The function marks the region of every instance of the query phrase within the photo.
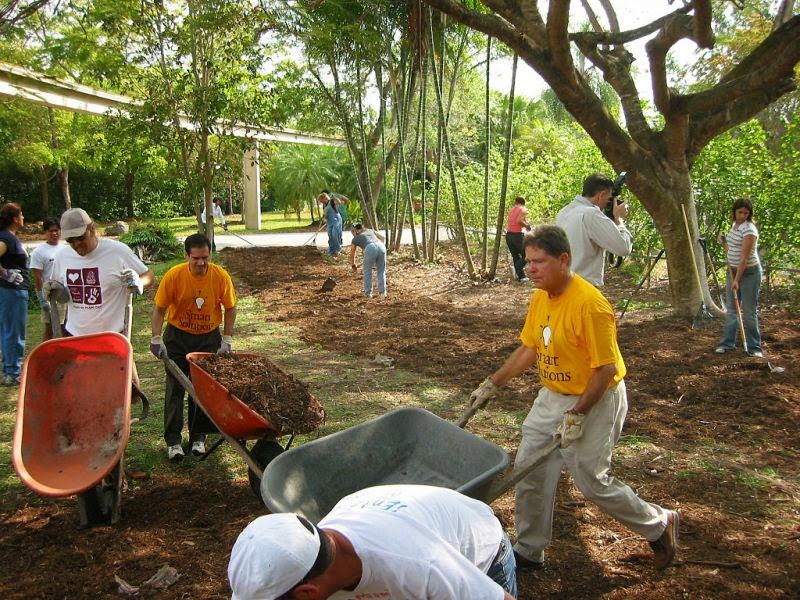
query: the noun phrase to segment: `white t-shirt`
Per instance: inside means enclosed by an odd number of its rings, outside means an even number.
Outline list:
[[[362,578],[355,590],[338,592],[330,598],[360,600],[501,600],[505,597],[503,588],[485,575],[497,555],[502,537],[502,527],[490,508],[485,504],[449,489],[414,485],[392,485],[369,488],[343,498],[319,524],[320,528],[331,529],[341,533],[350,541],[362,563]]]
[[[115,240],[99,238],[97,247],[86,256],[80,256],[70,246],[58,253],[55,259],[53,269],[53,278],[66,285],[70,293],[70,303],[65,327],[72,335],[82,335],[107,331],[122,332],[124,327],[125,308],[127,301],[127,288],[120,275],[123,269],[131,268],[140,275],[148,271],[147,267],[133,252],[128,246]]]
[[[222,225],[226,224],[225,218],[220,205],[212,204],[214,208],[213,207],[212,213],[214,220]],[[206,222],[206,209],[204,208],[201,214],[201,222],[205,224]]]
[[[599,288],[604,282],[605,251],[621,256],[627,256],[632,251],[632,236],[624,225],[618,225],[610,219],[595,205],[583,196],[578,196],[558,212],[555,224],[565,230],[571,249],[571,269]]]
[[[62,249],[68,247],[64,244],[60,244],[52,245],[47,242],[36,247],[30,255],[30,264],[28,268],[42,270],[42,281],[47,281],[53,279],[53,266],[56,253]]]
[[[757,252],[757,248],[759,233],[754,223],[745,220],[741,225],[737,225],[734,221],[730,231],[726,234],[726,239],[728,248],[727,253],[727,263],[736,269],[740,265],[743,241],[745,237],[749,236],[756,237],[746,262],[746,267],[752,267],[760,264],[759,256]]]

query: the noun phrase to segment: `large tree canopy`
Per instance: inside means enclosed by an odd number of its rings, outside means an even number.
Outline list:
[[[694,0],[644,26],[621,32],[612,0],[601,1],[609,25],[605,29],[587,1],[581,0],[593,30],[570,29],[570,0],[552,0],[544,13],[536,0],[482,0],[491,12],[476,10],[472,2],[453,0],[422,0],[456,20],[502,41],[539,73],[572,116],[587,131],[611,165],[618,171],[628,171],[628,186],[649,212],[662,236],[667,253],[674,306],[679,313],[690,315],[696,311],[702,294],[708,304],[712,303],[706,283],[697,281],[691,262],[692,243],[700,272],[704,272],[690,179],[690,168],[702,149],[716,136],[749,119],[796,86],[795,68],[800,58],[800,16],[792,16],[793,2],[783,1],[774,18],[775,27],[755,45],[753,49],[703,90],[683,94],[667,85],[668,53],[679,40],[689,39],[702,49],[714,47],[712,10],[729,10],[730,3],[712,4],[711,0]],[[647,50],[655,108],[660,119],[647,114],[633,74],[633,55],[625,45],[648,36]],[[574,49],[591,62],[618,95],[623,113],[616,119],[590,85],[586,74],[575,65]],[[681,209],[689,214],[691,235],[687,235]]]

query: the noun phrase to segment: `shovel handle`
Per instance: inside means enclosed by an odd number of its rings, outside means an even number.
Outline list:
[[[744,352],[748,352],[748,348],[746,338],[741,307],[738,297],[738,292],[732,289],[734,275],[732,267],[728,264],[729,273],[731,280],[731,292],[737,313],[738,320]]]
[[[50,318],[52,334],[53,339],[60,338],[63,334],[61,326],[60,317],[58,310],[58,304],[52,294],[49,299],[50,307]]]

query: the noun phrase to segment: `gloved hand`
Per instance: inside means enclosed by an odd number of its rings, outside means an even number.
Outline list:
[[[164,344],[161,336],[152,336],[150,344],[150,351],[156,358],[160,359],[167,356],[167,350]]]
[[[480,385],[480,386],[470,394],[469,401],[471,406],[482,405],[491,398],[496,395],[498,389],[488,376]]]
[[[127,287],[135,291],[140,296],[143,292],[143,285],[138,274],[133,269],[127,268],[121,271],[120,276]]]
[[[18,285],[23,282],[23,277],[19,269],[6,269],[2,275],[2,279],[14,285]]]
[[[232,352],[232,336],[227,335],[223,335],[221,345],[219,349],[217,350],[217,354],[228,354]]]
[[[566,448],[573,442],[581,438],[583,433],[582,426],[585,414],[572,411],[566,411],[561,424],[556,432],[561,435],[561,447]]]
[[[50,309],[50,302],[46,299],[42,290],[37,290],[36,295],[41,308],[44,313],[49,313]]]
[[[57,301],[61,303],[68,303],[70,300],[70,294],[66,287],[56,280],[51,280],[44,283],[42,290],[43,296],[48,299]]]

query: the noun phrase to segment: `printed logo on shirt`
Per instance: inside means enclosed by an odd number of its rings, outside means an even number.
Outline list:
[[[179,327],[185,331],[200,334],[207,333],[212,330],[211,323],[212,317],[208,310],[203,311],[203,308],[206,303],[205,299],[202,295],[202,290],[198,290],[197,296],[194,299],[194,304],[196,308],[196,312],[191,309],[187,309],[183,315],[178,318],[179,322]]]
[[[538,371],[541,379],[548,381],[568,382],[571,381],[571,373],[563,371],[563,367],[560,363],[560,357],[556,355],[550,347],[554,334],[553,330],[548,323],[547,325],[542,326],[541,337],[541,341],[542,347],[538,350],[537,365]],[[548,315],[548,322],[550,317]]]
[[[66,282],[73,304],[80,305],[97,306],[102,305],[102,293],[99,281],[99,268],[93,267],[84,269],[67,269],[66,276]]]

